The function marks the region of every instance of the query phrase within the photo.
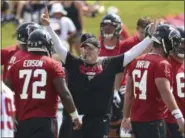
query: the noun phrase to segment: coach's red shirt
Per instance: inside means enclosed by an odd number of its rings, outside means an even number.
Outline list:
[[[14,64],[11,67],[7,75],[7,78],[12,82],[14,93],[15,91],[15,96],[16,116],[18,121],[19,121],[35,117],[55,117],[58,105],[58,94],[53,83],[53,80],[58,77],[60,77],[64,78],[65,76],[63,68],[62,68],[60,63],[46,56],[34,55],[30,53],[28,53],[28,55],[24,58],[18,61]]]
[[[128,68],[128,74],[131,78],[132,76],[133,84],[134,98],[132,103],[131,118],[132,121],[143,122],[158,120],[166,118],[167,112],[167,108],[163,101],[157,88],[155,84],[155,79],[158,78],[162,77],[168,79],[171,83],[172,81],[171,66],[169,62],[158,54],[153,54],[149,53],[151,54],[145,54],[139,57],[130,64]]]
[[[12,56],[13,55],[19,50],[19,49],[18,45],[15,45],[1,49],[1,65],[4,65],[3,76],[3,78],[4,80],[8,69],[8,63],[10,59]]]
[[[179,108],[180,108],[181,112],[182,112],[184,117],[185,117],[185,108],[184,110],[185,106],[185,76],[184,72],[185,68],[184,67],[184,63],[181,63],[176,60],[172,57],[170,55],[169,62],[171,63],[173,72],[173,93]],[[176,119],[171,115],[171,111],[169,111],[168,118],[165,120],[169,123],[176,123]]]

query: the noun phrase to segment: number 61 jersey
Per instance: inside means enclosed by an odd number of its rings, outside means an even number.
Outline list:
[[[16,118],[18,122],[27,119],[38,117],[56,117],[57,106],[58,102],[58,94],[54,86],[53,81],[55,78],[59,77],[63,78],[65,77],[63,69],[60,63],[49,57],[45,56],[38,55],[34,55],[30,53],[28,53],[25,57],[13,64],[7,74],[7,79],[11,81],[12,88],[15,93]]]
[[[169,58],[169,62],[171,63],[173,72],[173,94],[175,98],[179,108],[181,111],[184,117],[185,117],[185,76],[184,67],[184,63],[181,63],[176,60],[171,56]],[[169,123],[176,123],[176,119],[172,116],[170,111],[169,110],[168,118],[165,120]]]
[[[131,63],[128,68],[128,74],[132,79],[133,84],[132,82],[133,93],[134,97],[132,102],[131,119],[132,121],[141,122],[148,122],[156,120],[164,119],[166,117],[167,113],[167,108],[162,99],[156,85],[155,84],[155,79],[158,78],[165,78],[169,80],[172,85],[172,81],[171,66],[167,60],[161,56],[157,54],[152,53],[148,53],[140,56]]]

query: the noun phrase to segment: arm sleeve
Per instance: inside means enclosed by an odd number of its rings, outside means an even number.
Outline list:
[[[170,64],[165,61],[161,62],[157,65],[157,67],[155,71],[155,75],[154,73],[155,78],[165,78],[169,80],[171,82],[172,76],[171,72],[172,74],[172,69]]]
[[[57,35],[52,29],[49,25],[46,29],[47,29],[47,30],[50,34],[52,38],[54,45],[54,47],[59,56],[61,61],[65,64],[68,51],[67,50],[63,45],[65,45],[62,43],[65,43],[61,40],[60,39]]]
[[[142,53],[152,42],[152,40],[148,37],[146,37],[143,41],[138,44],[134,46],[128,51],[125,53],[124,58],[123,66],[125,67],[126,65],[130,63],[130,62],[141,54],[142,54]]]

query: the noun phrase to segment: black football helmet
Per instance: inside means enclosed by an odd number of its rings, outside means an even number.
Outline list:
[[[102,20],[100,24],[100,28],[101,36],[105,38],[109,39],[115,36],[119,36],[122,30],[121,23],[122,25],[122,22],[120,16],[114,13],[110,13],[106,15],[105,15]],[[113,24],[111,25],[115,26],[115,29],[114,30],[110,30],[110,28],[104,28],[106,24]]]
[[[17,39],[20,43],[21,44],[27,44],[27,41],[30,33],[36,29],[41,29],[41,26],[39,24],[32,22],[27,22],[22,24],[21,24],[17,27],[16,32]]]
[[[185,32],[183,28],[179,27],[177,27],[177,29],[180,33],[181,37],[181,45],[177,47],[174,47],[173,52],[174,54],[180,58],[184,58],[185,56],[184,57],[185,53]]]
[[[174,50],[174,48],[179,47],[181,43],[181,36],[178,30],[174,27],[170,25],[166,24],[159,24],[156,29],[155,33],[152,36],[152,40],[159,45],[161,45],[166,56],[168,56],[170,52]]]
[[[28,51],[31,52],[43,52],[47,54],[49,57],[51,54],[53,44],[52,39],[49,33],[46,31],[42,29],[38,29],[36,30],[31,33],[30,33],[27,43]]]

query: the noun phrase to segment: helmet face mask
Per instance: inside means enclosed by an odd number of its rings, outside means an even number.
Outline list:
[[[103,37],[107,39],[109,39],[113,37],[115,33],[116,30],[116,26],[111,23],[103,23],[102,26]]]
[[[111,13],[106,15],[105,15],[102,20],[100,26],[101,36],[102,36],[107,39],[110,39],[116,36],[116,37],[120,35],[122,29],[121,26],[121,21],[120,17],[116,14]]]
[[[175,28],[180,32],[181,38],[181,40],[180,45],[174,46],[174,48],[172,52],[174,54],[179,58],[182,59],[184,59],[185,55],[185,32],[183,28],[179,27]]]
[[[185,41],[183,37],[181,40],[181,41],[180,45],[176,47],[175,46],[172,52],[179,58],[182,59],[184,59],[185,55]]]

